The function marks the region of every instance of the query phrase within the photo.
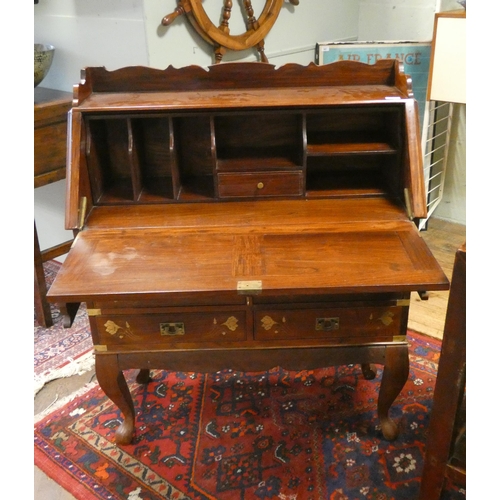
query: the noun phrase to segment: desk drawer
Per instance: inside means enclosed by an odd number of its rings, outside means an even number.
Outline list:
[[[254,339],[260,340],[313,339],[321,339],[351,337],[390,336],[400,335],[400,329],[402,314],[402,307],[388,307],[333,308],[268,309],[259,310],[254,313]]]
[[[301,171],[295,172],[266,172],[244,173],[224,173],[218,174],[219,195],[221,198],[236,197],[255,197],[278,196],[299,196],[303,194],[303,175]]]
[[[246,339],[245,328],[245,311],[236,312],[190,313],[185,312],[161,314],[103,315],[95,318],[99,335],[100,344],[117,346],[124,345],[137,345],[145,349],[163,344],[215,341],[234,341]]]

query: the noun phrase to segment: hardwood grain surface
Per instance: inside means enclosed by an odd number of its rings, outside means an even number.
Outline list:
[[[347,216],[342,217],[346,200],[323,200],[321,204],[298,200],[278,202],[260,202],[254,210],[262,224],[255,226],[250,222],[233,227],[233,221],[248,217],[250,204],[239,203],[209,219],[205,224],[187,231],[185,225],[162,227],[143,227],[136,223],[133,227],[108,229],[96,228],[91,224],[77,236],[71,252],[50,290],[49,296],[72,301],[84,301],[103,296],[119,297],[125,290],[130,299],[148,296],[164,299],[178,295],[188,296],[194,293],[237,293],[240,280],[258,280],[262,282],[262,293],[279,295],[279,291],[293,290],[297,293],[359,293],[409,292],[427,287],[431,290],[447,289],[448,283],[410,221],[388,221],[373,214],[362,222],[349,222]],[[324,213],[318,209],[314,215],[302,221],[296,214],[316,205],[328,210]],[[209,215],[217,204],[198,204],[199,212]],[[191,210],[187,207],[174,210],[181,220],[186,216],[191,221]],[[367,203],[363,200],[348,205],[354,214]],[[330,214],[335,214],[340,220],[332,225]],[[306,223],[315,228],[311,233]]]

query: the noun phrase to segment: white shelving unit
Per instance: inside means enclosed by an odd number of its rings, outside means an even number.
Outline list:
[[[427,219],[421,221],[420,229],[424,228],[429,218],[442,200],[447,167],[450,141],[450,134],[455,103],[466,103],[466,80],[465,76],[466,62],[466,10],[460,10],[456,11],[440,12],[435,14],[434,29],[432,44],[428,86],[422,133],[422,149],[424,168],[424,174],[427,190],[427,206],[428,214]]]

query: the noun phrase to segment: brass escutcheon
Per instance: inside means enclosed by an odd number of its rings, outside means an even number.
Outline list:
[[[339,328],[339,318],[337,317],[331,317],[329,318],[316,318],[316,330],[319,331],[329,331],[338,330]]]
[[[185,333],[184,322],[174,322],[172,323],[160,323],[160,332],[162,336],[173,336],[184,335]]]

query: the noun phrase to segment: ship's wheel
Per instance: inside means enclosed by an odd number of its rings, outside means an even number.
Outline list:
[[[255,17],[251,0],[241,0],[247,17],[246,21],[247,31],[238,35],[231,35],[229,25],[233,4],[233,0],[223,0],[223,7],[222,18],[219,26],[214,25],[201,4],[203,0],[178,0],[178,5],[174,12],[165,16],[162,20],[162,25],[169,26],[178,16],[186,15],[198,34],[207,42],[215,47],[215,62],[220,63],[227,49],[238,51],[256,47],[262,62],[268,62],[264,52],[264,39],[276,21],[284,0],[266,0],[262,12],[258,18]],[[287,0],[293,5],[298,5],[300,0]]]

